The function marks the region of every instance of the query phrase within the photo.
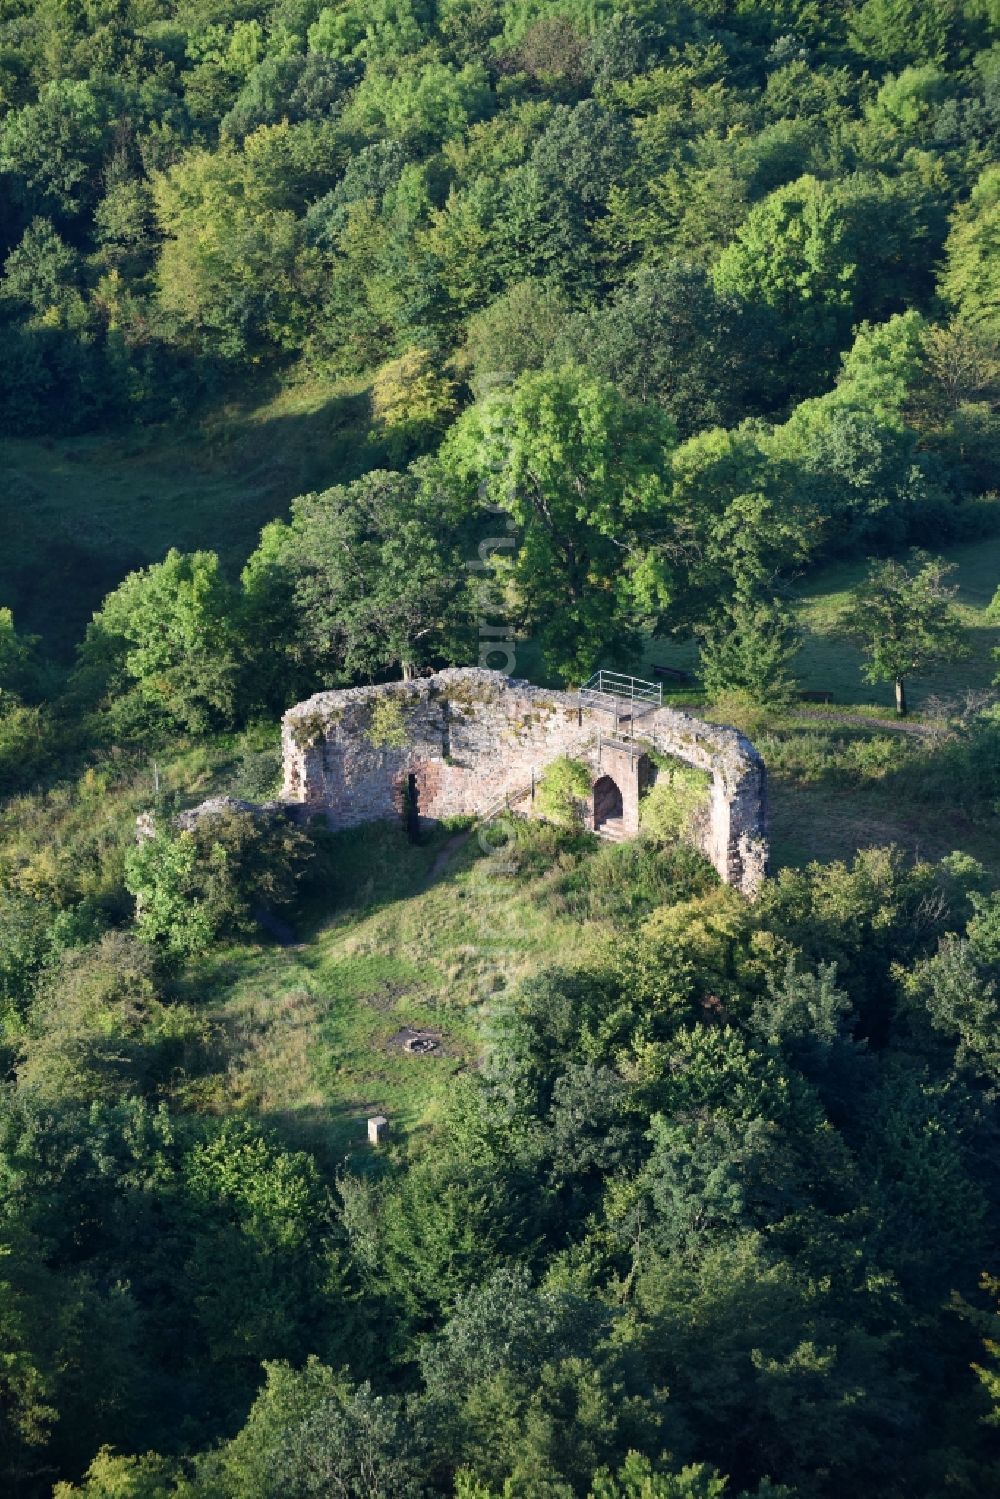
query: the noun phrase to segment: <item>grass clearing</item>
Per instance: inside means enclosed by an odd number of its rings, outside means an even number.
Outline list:
[[[804,632],[803,647],[795,667],[804,689],[830,690],[838,703],[872,705],[893,708],[893,684],[867,685],[861,675],[862,658],[859,649],[836,632],[838,620],[850,610],[850,590],[863,580],[868,567],[864,561],[836,565],[803,582],[797,593],[796,611]],[[941,554],[958,568],[953,580],[960,586],[957,601],[969,633],[972,652],[969,659],[912,681],[907,687],[913,708],[918,711],[933,696],[949,696],[986,685],[998,671],[992,653],[1000,644],[1000,625],[986,620],[985,613],[1000,583],[1000,536],[991,536],[972,543],[944,548]]]
[[[771,834],[772,868],[802,867],[812,862],[850,861],[861,849],[894,844],[914,858],[936,860],[958,849],[982,862],[995,882],[1000,882],[1000,817],[971,818],[943,807],[915,806],[875,788],[856,788],[848,795],[835,787],[805,784],[782,774],[771,774]]]
[[[397,1138],[420,1138],[439,1115],[458,1076],[477,1065],[491,1008],[520,980],[548,964],[599,962],[608,943],[653,906],[685,898],[702,873],[677,858],[662,865],[644,844],[604,845],[589,837],[522,823],[512,843],[490,858],[476,839],[442,826],[417,845],[409,842],[400,826],[386,823],[334,835],[323,863],[330,874],[298,918],[298,942],[284,948],[262,942],[216,947],[175,982],[174,993],[202,1013],[213,1039],[172,1090],[180,1107],[223,1114],[246,1112],[271,1124],[290,1142],[313,1150],[333,1167],[347,1155],[365,1156],[367,1116],[385,1113]],[[1000,817],[964,819],[945,803],[913,805],[904,794],[910,759],[937,748],[870,728],[804,723],[787,714],[747,722],[772,764],[774,866],[852,857],[859,848],[893,842],[917,856],[937,857],[959,847],[981,859],[1000,881]],[[74,783],[10,803],[0,820],[0,861],[24,889],[66,893],[101,877],[105,888],[93,892],[113,903],[135,815],[152,801],[152,766],[123,766],[119,779],[88,771]],[[179,745],[159,763],[161,792],[183,805],[230,786],[238,747],[222,738],[209,744]],[[398,1040],[404,1026],[433,1033],[440,1048],[427,1056],[408,1055]]]
[[[309,381],[275,390],[261,398],[259,385],[218,400],[182,426],[132,427],[77,437],[0,440],[0,603],[12,608],[20,628],[41,634],[50,651],[68,660],[93,611],[129,571],[161,559],[169,548],[217,550],[230,573],[236,576],[266,522],[282,515],[295,495],[351,478],[386,460],[382,448],[368,439],[368,391],[362,383]]]
[[[472,838],[435,877],[431,871],[451,833],[442,828],[417,847],[393,824],[376,824],[357,832],[336,835],[338,874],[331,896],[335,909],[315,922],[302,945],[284,949],[256,946],[227,949],[202,963],[189,984],[200,993],[221,1038],[213,1074],[196,1081],[190,1102],[224,1111],[243,1108],[260,1115],[291,1137],[335,1160],[365,1147],[365,1119],[383,1112],[399,1134],[417,1134],[433,1120],[457,1075],[478,1063],[483,1022],[493,999],[545,963],[577,963],[600,953],[609,929],[562,914],[552,896],[566,865],[503,874]],[[430,1031],[440,1040],[438,1052],[409,1056],[396,1039],[404,1027]],[[603,851],[588,841],[587,859]],[[355,877],[363,865],[369,872],[364,882]]]
[[[712,715],[734,721],[756,744],[768,765],[772,867],[835,859],[850,860],[859,849],[894,843],[915,858],[938,858],[959,848],[975,857],[1000,881],[1000,803],[990,804],[989,783],[996,784],[995,748],[990,740],[968,741],[959,733],[914,722],[909,733],[895,726],[891,716],[875,721],[860,709],[817,708],[804,715],[800,709],[740,711],[735,703]]]

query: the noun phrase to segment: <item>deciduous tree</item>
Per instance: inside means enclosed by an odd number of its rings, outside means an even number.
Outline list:
[[[907,714],[905,683],[908,677],[934,667],[955,662],[969,651],[964,627],[953,601],[958,588],[947,581],[955,566],[914,551],[910,567],[893,560],[873,564],[864,583],[853,594],[851,619],[845,622],[845,629],[861,645],[865,658],[864,675],[869,682],[894,682],[897,715]]]
[[[235,629],[236,593],[223,577],[216,554],[203,551],[185,555],[172,548],[163,562],[129,575],[106,600],[90,624],[80,657],[81,679],[109,695],[121,727],[143,714],[196,734],[221,724],[232,724],[236,710],[240,652]]]
[[[513,387],[493,391],[459,421],[441,449],[443,472],[471,502],[476,489],[509,516],[519,541],[503,540],[499,555],[513,554],[502,566],[512,585],[511,603],[522,625],[537,631],[550,668],[576,681],[588,675],[599,658],[632,648],[639,623],[665,607],[669,592],[664,570],[652,553],[652,542],[667,520],[668,502],[663,476],[674,434],[662,412],[625,401],[612,386],[571,365],[557,371],[525,374]]]

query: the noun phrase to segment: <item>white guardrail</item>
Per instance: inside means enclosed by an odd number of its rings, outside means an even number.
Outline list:
[[[611,710],[620,701],[651,707],[662,706],[662,685],[629,675],[601,670],[596,673],[580,688],[579,695],[581,702],[600,709]]]

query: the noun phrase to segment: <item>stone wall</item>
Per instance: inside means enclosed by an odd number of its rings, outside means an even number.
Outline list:
[[[713,774],[711,805],[699,842],[724,880],[753,895],[766,873],[766,770],[757,751],[737,730],[709,724],[670,708],[650,709],[634,721],[637,753],[606,742],[614,727],[608,714],[582,704],[576,694],[548,690],[480,668],[452,668],[415,681],[321,693],[290,709],[283,719],[284,801],[326,816],[332,828],[343,828],[401,815],[408,795],[415,795],[421,818],[492,814],[504,801],[530,812],[532,783],[552,760],[565,754],[588,762],[595,782],[601,774],[612,775],[622,792],[627,830],[635,832],[638,821],[638,796],[650,765],[639,752],[643,743]],[[382,707],[373,722],[375,705],[396,704],[395,712]]]

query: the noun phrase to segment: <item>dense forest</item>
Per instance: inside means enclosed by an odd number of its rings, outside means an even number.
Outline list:
[[[1000,1483],[1000,2],[962,0],[0,0],[0,1488],[26,1499],[975,1499]],[[600,667],[648,672],[666,660],[673,700],[748,731],[772,768],[774,874],[753,903],[724,886],[685,838],[692,784],[651,793],[638,842],[602,845],[575,819],[571,761],[545,822],[500,818],[492,846],[455,827],[342,833],[235,808],[181,828],[175,814],[214,792],[261,804],[278,794],[280,713],[312,692],[476,662],[573,688]],[[435,1027],[437,1056],[404,1057],[397,1037],[411,1024]],[[388,1143],[368,1145],[364,1117],[386,1110]]]

